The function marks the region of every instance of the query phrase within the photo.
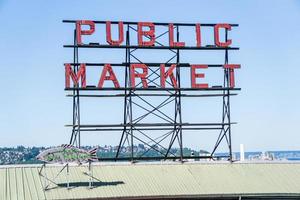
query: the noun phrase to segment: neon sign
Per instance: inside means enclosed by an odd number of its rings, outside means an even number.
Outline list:
[[[231,31],[232,27],[230,24],[208,24],[213,27],[214,44],[203,46],[202,41],[201,29],[208,25],[197,23],[192,25],[188,24],[194,27],[194,46],[186,46],[185,41],[175,41],[174,36],[174,23],[168,23],[136,22],[136,44],[125,44],[124,22],[113,22],[113,23],[117,25],[117,30],[112,28],[112,22],[109,21],[103,22],[99,24],[89,20],[78,20],[76,23],[76,44],[80,47],[88,47],[95,48],[99,47],[104,48],[127,48],[178,49],[226,49],[235,48],[230,47],[232,40],[227,38],[221,41],[221,37],[220,32],[225,30],[226,32]],[[68,88],[75,87],[85,89],[87,85],[88,76],[85,63],[78,63],[79,67],[76,71],[72,69],[72,63],[65,63],[65,87]],[[141,83],[140,86],[145,89],[150,87],[146,78],[149,76],[149,68],[150,66],[145,63],[126,63],[129,67],[129,75],[130,79],[129,84],[129,88],[137,88],[137,80]],[[205,82],[205,71],[210,65],[197,63],[193,64],[187,64],[190,71],[190,89],[205,89],[210,87],[208,83]],[[160,85],[161,88],[166,88],[166,80],[170,81],[170,87],[175,88],[180,88],[176,76],[176,72],[181,65],[180,63],[167,64],[165,63],[159,63]],[[111,82],[115,89],[125,88],[125,85],[121,85],[117,76],[111,63],[104,63],[103,66],[102,71],[99,75],[99,81],[96,83],[92,83],[99,89],[103,89],[106,82]],[[85,44],[83,40],[93,35],[97,38],[102,36],[100,35],[96,35],[97,26],[95,24],[105,26],[106,33],[105,37],[107,42],[103,45],[96,41]],[[226,63],[222,67],[229,70],[229,88],[235,88],[235,69],[241,68],[239,64],[230,64]],[[156,31],[156,26],[163,26],[168,34],[167,44],[163,44],[160,42],[156,42],[158,37]],[[113,38],[112,31],[116,31],[118,36],[117,38]]]

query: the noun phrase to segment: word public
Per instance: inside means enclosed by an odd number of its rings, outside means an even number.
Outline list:
[[[151,22],[137,22],[137,37],[139,46],[154,46],[156,41],[156,37],[155,30],[156,25]],[[95,22],[88,20],[77,20],[76,23],[76,40],[78,45],[83,45],[82,36],[85,35],[90,35],[94,34],[95,30]],[[106,21],[106,41],[108,45],[115,46],[121,46],[124,42],[124,27],[123,22],[118,22],[118,39],[112,39],[112,26],[110,21]],[[231,24],[215,24],[214,27],[214,38],[215,46],[220,47],[228,47],[232,44],[232,40],[228,39],[225,41],[220,41],[220,29],[225,29],[231,31]],[[175,41],[174,38],[174,26],[173,22],[168,24],[169,46],[172,47],[185,47],[185,42]],[[201,47],[201,24],[195,24],[195,33],[196,47]],[[88,29],[84,28],[82,27],[87,25]]]

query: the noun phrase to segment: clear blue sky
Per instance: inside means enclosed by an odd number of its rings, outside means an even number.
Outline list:
[[[300,76],[300,1],[294,0],[265,0],[249,0],[239,1],[233,0],[221,1],[213,0],[205,1],[155,0],[143,2],[139,0],[118,1],[114,0],[104,1],[78,1],[70,0],[32,1],[0,0],[0,56],[1,60],[0,75],[1,92],[0,105],[0,146],[14,146],[22,144],[28,146],[55,145],[67,142],[71,131],[63,126],[71,121],[71,100],[65,97],[63,63],[71,61],[72,51],[61,47],[72,40],[71,35],[72,26],[60,22],[64,19],[118,20],[127,21],[197,22],[208,23],[224,22],[241,24],[239,28],[234,30],[232,38],[236,46],[241,47],[240,51],[233,54],[232,59],[234,63],[240,63],[243,67],[236,73],[237,85],[242,88],[241,94],[233,98],[232,105],[232,119],[239,123],[233,127],[233,149],[238,150],[239,143],[244,143],[246,151],[255,150],[300,150],[300,133],[298,125],[300,124],[300,92],[299,88]],[[116,112],[123,106],[119,104],[113,109],[112,103],[104,109],[90,115],[86,119],[98,117],[99,121],[107,122],[114,118],[114,114],[103,114]],[[199,138],[187,137],[184,144],[197,149],[206,147]],[[107,134],[99,140],[99,144],[110,144],[112,136]],[[88,106],[91,111],[96,109],[96,101]],[[99,138],[93,134],[86,144]],[[208,107],[205,111],[209,113],[213,107]]]

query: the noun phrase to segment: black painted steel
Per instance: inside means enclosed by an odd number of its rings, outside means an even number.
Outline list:
[[[173,23],[174,26],[194,26],[197,24],[195,23]],[[158,25],[167,26],[169,25],[169,23],[159,22],[153,22],[154,25]],[[213,27],[217,24],[211,23],[201,23],[201,26],[208,26]],[[136,25],[139,23],[137,22],[132,22],[124,21],[123,24],[130,25]],[[63,20],[63,23],[76,23],[77,20]],[[104,24],[107,22],[105,21],[92,20],[94,23],[99,24]],[[117,24],[120,22],[118,21],[111,21],[112,24]],[[239,25],[237,24],[230,24],[231,26],[236,27]]]
[[[71,65],[75,73],[79,70],[79,49],[94,48],[119,48],[125,50],[125,60],[121,63],[112,63],[111,66],[121,67],[125,68],[124,78],[125,82],[124,87],[118,88],[98,88],[94,86],[88,86],[85,88],[73,87],[64,89],[70,93],[66,95],[73,98],[73,121],[71,125],[65,125],[72,128],[70,143],[80,147],[81,145],[81,132],[117,132],[121,133],[116,153],[114,158],[100,158],[99,161],[124,161],[129,160],[133,162],[140,160],[167,160],[167,159],[183,161],[187,159],[219,159],[226,158],[232,162],[231,125],[236,123],[231,122],[230,113],[230,96],[238,95],[231,91],[239,91],[241,88],[229,88],[229,69],[224,69],[224,81],[222,86],[198,89],[181,87],[181,69],[190,67],[191,63],[181,63],[180,55],[183,50],[213,50],[225,52],[225,59],[224,64],[208,64],[208,67],[222,68],[226,64],[228,64],[228,55],[230,50],[237,50],[240,48],[234,47],[218,47],[214,46],[200,47],[176,47],[164,46],[160,43],[156,41],[156,46],[144,47],[130,44],[130,31],[138,31],[130,25],[136,25],[138,22],[122,22],[127,26],[126,35],[126,44],[122,46],[99,45],[91,44],[78,45],[76,42],[76,30],[74,30],[74,44],[70,45],[63,45],[67,48],[73,48],[73,62]],[[80,99],[86,97],[94,98],[95,97],[102,98],[119,97],[124,98],[123,117],[123,124],[80,124]],[[204,98],[209,97],[222,98],[222,115],[221,122],[213,123],[189,123],[183,122],[182,115],[182,102],[184,97],[195,98]],[[157,69],[161,63],[152,63],[142,62],[134,53],[140,49],[159,49],[172,52],[172,57],[165,61],[166,67],[176,63],[176,78],[178,82],[179,88],[168,87],[162,88],[154,82],[158,77]],[[215,130],[220,131],[212,150],[209,155],[199,156],[184,155],[184,139],[185,131],[208,131],[213,131]],[[130,64],[134,63],[142,63],[149,66],[150,73],[146,80],[154,85],[148,88],[133,88],[130,84]],[[215,153],[222,141],[225,141],[228,147],[228,154],[223,156],[215,156]],[[189,23],[173,23],[176,35],[175,40],[179,41],[180,32],[179,30],[181,26],[195,26],[195,24]],[[134,150],[136,147],[135,142],[139,142],[149,148],[143,155],[138,155]],[[164,122],[158,123],[141,123],[150,115],[154,115]],[[173,105],[174,109],[172,114],[164,112],[162,108],[168,105]],[[158,97],[162,98],[161,103],[157,105],[152,104],[149,100],[154,97]],[[146,113],[136,117],[134,107],[138,107]],[[84,63],[88,66],[94,67],[101,66],[107,63]],[[151,150],[155,151],[161,156],[154,156],[150,157],[145,154]],[[161,131],[162,135],[156,138],[152,135],[151,131]],[[66,23],[75,23],[77,20],[62,20]],[[176,143],[179,147],[179,151],[174,152],[174,147]],[[157,25],[165,26],[169,23],[153,23]],[[212,27],[216,24],[201,24],[201,26],[208,26]],[[121,151],[126,147],[130,150],[125,153]],[[93,21],[104,25],[105,21]],[[157,37],[160,37],[169,32],[165,32]],[[239,26],[236,24],[231,24],[231,26]],[[227,41],[227,30],[225,37]],[[162,144],[167,142],[167,146]],[[118,22],[111,22],[115,24]]]

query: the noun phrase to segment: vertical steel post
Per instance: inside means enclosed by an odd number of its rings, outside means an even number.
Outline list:
[[[46,170],[46,163],[43,163],[44,173],[45,174],[44,177],[45,175],[44,181],[45,186],[44,184],[44,190],[46,190],[48,185],[48,180]]]
[[[79,86],[76,86],[78,87],[74,90],[73,91],[73,124],[72,133],[70,141],[70,144],[74,145],[76,142],[76,147],[77,145],[80,149],[81,144],[80,137],[80,99]],[[78,67],[79,60],[78,55],[79,57],[77,44],[76,37],[76,28],[74,31],[74,43],[73,62],[74,66],[73,70],[75,74],[78,72],[79,66]]]
[[[75,112],[76,106],[76,95],[75,90],[72,91],[73,95],[72,97],[73,103],[73,111],[72,109],[73,114],[73,118],[72,123],[73,127],[72,128],[72,132],[70,142],[70,144],[74,144],[74,140],[76,140],[75,129],[74,127],[76,123],[76,116]],[[75,51],[75,46],[73,49],[73,64],[75,64],[75,58],[76,54]],[[76,29],[74,29],[74,47],[76,43]],[[75,66],[74,67],[75,69]]]
[[[127,111],[128,99],[128,95],[127,91],[128,85],[130,88],[129,81],[130,83],[129,76],[129,67],[130,67],[128,63],[129,63],[129,50],[127,47],[125,50],[125,64],[126,62],[125,71],[125,84],[124,99],[123,116],[123,121],[124,125],[123,130],[119,144],[115,158],[116,161],[118,157],[122,148],[122,144],[124,139],[125,134],[127,139],[127,136],[127,115]],[[129,25],[127,26],[126,37],[126,44],[128,47],[129,41]]]
[[[88,171],[89,177],[89,189],[93,188],[92,187],[92,170],[91,161],[89,161],[88,164],[88,169],[89,173]]]
[[[70,189],[69,184],[69,164],[67,162],[67,189]]]
[[[175,98],[177,98],[177,108],[176,112],[178,112],[179,120],[179,124],[180,124],[178,128],[179,128],[179,137],[180,155],[180,160],[183,161],[183,144],[182,127],[182,122],[181,105],[181,90],[179,90],[175,92],[177,94]],[[181,87],[180,80],[180,52],[178,48],[176,54],[177,55],[176,62],[176,64],[178,67],[176,71],[178,80],[178,85],[179,89]],[[179,42],[179,27],[178,25],[176,26],[177,32],[177,42]]]
[[[131,73],[129,73],[129,81],[130,85],[129,96],[129,114],[130,126],[130,130],[131,148],[131,160],[133,163],[134,159],[134,153],[133,149],[134,145],[133,136],[133,120],[132,101],[133,87],[131,81]],[[130,72],[131,56],[131,50],[132,49],[128,48],[128,69]],[[129,25],[128,28],[127,32],[128,40],[128,46],[130,46],[130,38]]]
[[[77,125],[78,129],[77,127],[78,141],[78,146],[80,149],[81,145],[80,124],[80,101],[79,86],[78,86],[76,90],[77,104]],[[78,47],[76,46],[76,72],[78,72],[79,65],[77,64],[79,64],[79,60]],[[76,43],[77,45],[77,40]]]
[[[230,91],[228,88],[227,92],[227,112],[228,130],[228,142],[230,161],[231,163],[233,160],[232,155],[231,132],[231,124],[230,107]],[[227,88],[231,87],[230,86],[229,81],[229,69],[226,70]],[[228,64],[228,49],[226,49],[225,52],[225,63]],[[228,31],[226,28],[225,33],[225,41],[229,40],[228,39]]]

